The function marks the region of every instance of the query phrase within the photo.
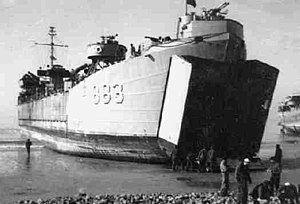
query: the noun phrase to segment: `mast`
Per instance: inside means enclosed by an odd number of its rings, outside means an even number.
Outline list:
[[[50,26],[50,30],[49,33],[48,33],[51,39],[51,52],[50,59],[51,65],[50,65],[52,69],[53,65],[53,61],[57,59],[54,57],[54,43],[53,41],[55,34],[56,36],[56,32],[54,27]]]
[[[188,4],[187,0],[185,0],[185,15],[189,14],[187,12],[188,7],[187,4]]]
[[[54,64],[54,60],[58,59],[54,56],[54,49],[55,45],[57,47],[68,47],[68,45],[64,45],[56,44],[54,42],[54,36],[58,35],[56,33],[55,27],[51,26],[50,25],[50,29],[48,35],[50,36],[51,42],[49,44],[45,43],[39,43],[35,42],[35,45],[43,45],[50,46],[50,65],[51,67],[49,68],[53,68]]]

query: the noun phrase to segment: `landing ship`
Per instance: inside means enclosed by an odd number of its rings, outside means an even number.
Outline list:
[[[53,51],[49,69],[38,70],[37,75],[30,73],[25,74],[20,81],[22,90],[18,99],[18,109],[19,125],[24,134],[42,141],[49,148],[62,153],[106,159],[152,163],[162,163],[167,161],[174,146],[178,145],[178,150],[183,157],[190,152],[198,152],[200,148],[213,146],[217,154],[235,158],[246,154],[255,155],[259,150],[278,74],[278,69],[256,60],[246,60],[246,48],[243,31],[243,25],[235,20],[227,19],[222,11],[229,3],[225,3],[218,7],[205,11],[200,15],[190,13],[178,18],[175,38],[147,36],[144,42],[135,50],[131,49],[130,56],[126,58],[127,48],[119,43],[116,35],[102,37],[101,41],[88,45],[90,62],[69,70],[53,63]],[[53,38],[50,31],[51,40],[50,47],[54,48]]]

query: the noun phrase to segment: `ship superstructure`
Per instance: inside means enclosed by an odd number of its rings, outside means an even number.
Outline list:
[[[163,38],[146,36],[145,41],[136,50],[130,49],[130,57],[126,59],[127,48],[116,40],[117,35],[102,36],[100,42],[88,45],[90,63],[84,64],[70,71],[54,65],[48,70],[38,70],[38,76],[50,76],[53,91],[38,81],[39,77],[35,76],[36,84],[22,87],[29,95],[20,94],[18,106],[19,124],[24,133],[43,141],[48,147],[60,152],[109,159],[157,163],[166,161],[172,148],[177,145],[182,155],[198,151],[200,147],[213,145],[219,155],[226,153],[230,157],[237,157],[243,154],[254,155],[259,149],[278,73],[277,69],[256,60],[246,61],[246,48],[243,35],[243,27],[239,22],[225,18],[221,10],[229,4],[225,3],[216,8],[208,10],[199,16],[193,13],[180,17],[177,22],[177,30],[175,40],[168,36]],[[26,85],[24,76],[21,80]]]

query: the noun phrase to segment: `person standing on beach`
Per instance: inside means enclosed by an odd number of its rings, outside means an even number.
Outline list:
[[[25,144],[26,149],[28,154],[29,157],[30,155],[30,148],[32,144],[33,143],[29,140],[31,139],[27,139],[26,143]]]
[[[199,152],[197,157],[198,163],[198,170],[201,172],[205,172],[206,170],[206,163],[207,155],[207,151],[205,147],[203,147]]]
[[[191,169],[192,172],[193,170],[193,163],[192,159],[193,155],[192,152],[188,152],[187,156],[186,154],[185,165],[185,170],[188,171]]]
[[[238,186],[238,192],[237,199],[238,199],[237,203],[240,204],[247,204],[248,200],[248,183],[251,184],[252,182],[249,171],[248,164],[249,166],[250,160],[247,158],[244,159],[244,160],[237,165],[235,172],[235,176]]]
[[[213,172],[214,170],[216,159],[215,151],[212,145],[210,149],[207,153],[207,165],[206,163],[207,172]]]
[[[282,154],[282,149],[281,149],[279,144],[276,144],[275,156],[274,157],[275,162],[278,162],[281,166]]]
[[[221,185],[220,194],[222,196],[226,196],[228,195],[229,185],[229,169],[227,163],[227,159],[225,155],[222,159],[222,160],[220,164],[220,169],[222,177],[222,181]]]
[[[171,158],[172,166],[173,171],[176,171],[178,167],[178,149],[176,144],[171,154]]]
[[[281,167],[279,163],[280,162],[275,161],[274,157],[271,157],[270,159],[271,165],[269,169],[266,171],[271,173],[271,176],[270,181],[272,186],[272,190],[273,192],[277,192],[279,188],[280,181]]]

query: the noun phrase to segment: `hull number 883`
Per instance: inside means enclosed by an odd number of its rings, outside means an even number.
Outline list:
[[[121,104],[123,103],[124,99],[123,89],[123,85],[117,84],[116,84],[112,86],[107,84],[103,84],[102,86],[94,86],[93,89],[93,100],[94,104],[98,104],[100,103],[104,104],[108,104],[112,102],[114,103]]]

